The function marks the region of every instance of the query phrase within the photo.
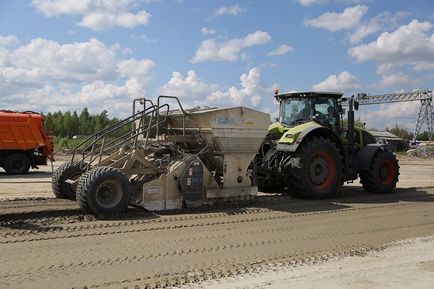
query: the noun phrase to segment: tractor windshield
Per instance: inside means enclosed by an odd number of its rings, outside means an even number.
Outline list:
[[[281,103],[280,112],[280,122],[289,126],[297,124],[297,123],[306,121],[311,119],[311,107],[310,100],[305,98],[288,98]]]

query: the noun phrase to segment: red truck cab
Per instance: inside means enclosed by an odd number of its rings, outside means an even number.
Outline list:
[[[53,137],[45,129],[43,125],[44,118],[41,114],[34,112],[15,112],[2,110],[0,113],[0,166],[9,174],[24,174],[28,172],[30,167],[35,168],[39,165],[47,165],[47,158],[54,162],[53,145]]]

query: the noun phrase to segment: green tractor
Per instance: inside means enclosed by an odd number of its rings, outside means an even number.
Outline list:
[[[255,166],[256,172],[256,183],[262,192],[280,192],[284,189],[301,197],[319,199],[328,197],[335,193],[344,182],[351,182],[359,177],[363,186],[367,191],[377,193],[388,193],[394,190],[398,181],[399,171],[398,161],[393,153],[383,144],[377,144],[375,138],[365,130],[354,126],[354,110],[358,110],[358,103],[353,96],[348,99],[343,98],[341,93],[323,92],[297,92],[280,94],[275,90],[275,97],[280,105],[279,118],[277,122],[270,125],[268,134],[256,158]],[[344,102],[348,104],[347,126],[343,124],[344,110],[342,106]]]

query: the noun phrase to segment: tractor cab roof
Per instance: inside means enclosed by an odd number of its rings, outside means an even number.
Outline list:
[[[316,91],[318,92],[310,91],[306,91],[304,92],[290,92],[281,94],[277,94],[276,93],[275,98],[280,101],[283,100],[290,98],[307,98],[324,97],[341,98],[343,95],[343,93],[337,92],[322,92]]]

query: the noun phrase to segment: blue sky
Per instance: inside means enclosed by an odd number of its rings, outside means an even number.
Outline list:
[[[0,4],[0,106],[7,109],[36,111],[81,110],[86,105],[94,114],[106,109],[111,116],[126,116],[129,112],[131,98],[144,96],[152,98],[160,94],[178,95],[186,106],[247,106],[275,114],[278,110],[272,98],[275,85],[282,91],[297,90],[325,90],[340,91],[348,95],[359,91],[373,94],[434,87],[434,6],[432,0],[396,1],[354,0],[201,1],[197,0],[52,0],[14,1],[2,0]],[[398,124],[411,129],[414,124],[419,103],[402,103],[362,108],[359,117],[370,127],[382,128]]]

